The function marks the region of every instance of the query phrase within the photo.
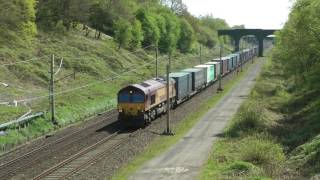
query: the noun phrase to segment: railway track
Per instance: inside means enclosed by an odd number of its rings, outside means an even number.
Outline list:
[[[104,122],[109,120],[114,119],[118,112],[109,113],[107,117],[100,120],[93,124],[53,141],[43,146],[37,148],[25,154],[3,164],[0,164],[0,179],[8,179],[12,177],[16,174],[20,172],[25,168],[34,166],[38,162],[56,152],[63,152],[62,148],[63,149],[76,143],[87,137],[88,135],[92,135],[96,130],[108,125]],[[78,172],[85,167],[98,159],[99,157],[106,156],[106,153],[110,152],[117,149],[122,144],[126,142],[129,136],[122,135],[124,141],[120,141],[121,135],[118,131],[117,134],[113,134],[102,139],[91,141],[93,142],[99,142],[94,144],[83,148],[75,152],[77,154],[67,156],[68,158],[64,158],[59,161],[62,162],[52,167],[41,174],[35,177],[35,179],[63,179],[72,175]],[[53,147],[57,150],[53,151],[46,151]],[[40,172],[38,172],[29,177],[32,178]],[[41,153],[42,157],[39,157],[39,153]],[[158,120],[153,123],[157,124]],[[99,149],[98,146],[104,147]],[[63,145],[59,144],[63,142]],[[45,167],[46,169],[49,167]]]
[[[117,116],[117,112],[112,112],[114,113],[109,114],[107,118],[104,118],[89,126],[79,130],[57,139],[49,143],[32,150],[26,153],[11,160],[0,165],[0,179],[7,179],[13,176],[19,172],[24,170],[24,169],[33,165],[42,160],[41,159],[49,156],[54,153],[56,153],[71,146],[80,141],[91,136],[95,133],[97,129],[100,129],[106,126],[112,124],[112,122],[107,122],[110,124],[106,124],[106,121],[109,121],[113,119]]]
[[[121,145],[129,140],[132,133],[128,132],[124,133],[125,132],[118,131],[105,138],[94,144],[82,150],[76,154],[69,158],[56,165],[37,176],[33,178],[33,180],[48,179],[48,180],[65,179],[69,177],[78,172],[87,166],[105,156],[109,153],[113,152],[118,149]]]

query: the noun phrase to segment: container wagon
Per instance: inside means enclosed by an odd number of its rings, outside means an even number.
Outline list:
[[[220,62],[209,62],[205,64],[208,65],[213,65],[214,66],[215,74],[215,81],[219,78],[221,71],[221,69]]]
[[[190,69],[186,69],[181,71],[181,72],[185,72],[193,74],[192,75],[192,88],[193,94],[194,94],[201,91],[201,89],[203,89],[205,87],[206,83],[206,77],[203,69],[199,69],[191,68]]]
[[[191,73],[183,72],[179,72],[177,73],[170,73],[169,77],[175,80],[176,97],[175,106],[183,102],[189,98],[193,91],[192,90],[192,75]]]
[[[221,67],[222,73],[222,75],[224,75],[228,73],[228,58],[227,57],[223,57],[222,60],[222,64],[219,64],[223,67]],[[216,59],[212,60],[212,62],[216,62],[220,63],[220,59]]]
[[[208,85],[213,83],[215,79],[215,75],[214,66],[212,65],[200,65],[193,67],[195,68],[206,69],[207,75],[207,83],[206,81],[207,85]]]

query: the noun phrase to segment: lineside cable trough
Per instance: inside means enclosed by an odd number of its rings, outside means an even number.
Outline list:
[[[0,131],[4,131],[9,128],[14,127],[21,126],[26,124],[29,123],[37,118],[42,117],[44,117],[44,112],[37,112],[37,113],[30,115],[26,115],[25,113],[25,115],[21,117],[16,120],[11,121],[3,124],[0,124]],[[0,135],[2,134],[1,132]],[[29,112],[28,114],[30,114]]]

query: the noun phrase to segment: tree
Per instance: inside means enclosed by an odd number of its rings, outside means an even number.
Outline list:
[[[245,25],[236,25],[231,28],[233,29],[245,29]]]
[[[37,31],[35,23],[35,0],[13,0],[15,1],[0,0],[0,20],[2,35],[4,37],[10,36],[12,35],[8,34],[8,30],[11,30],[19,34],[21,39],[27,40],[35,36],[37,32]]]
[[[288,77],[294,77],[296,85],[309,90],[315,89],[319,89],[320,85],[320,59],[317,57],[320,57],[320,15],[319,17],[320,2],[316,0],[297,0],[289,17],[289,19],[282,30],[276,35],[276,45],[274,57],[281,62],[284,68],[284,71]]]
[[[143,42],[143,46],[148,46],[152,45],[157,46],[160,38],[160,31],[157,25],[157,22],[155,16],[148,12],[142,9],[139,9],[137,13],[137,19],[142,23],[142,27],[144,39]]]
[[[136,48],[140,48],[141,46],[141,42],[142,42],[144,38],[143,35],[142,26],[139,20],[135,20],[133,23],[132,28],[132,38],[130,44],[130,48],[134,49]]]
[[[182,19],[181,22],[181,27],[180,38],[178,42],[178,47],[181,51],[182,52],[189,52],[191,49],[195,39],[194,32],[194,31],[192,27],[186,20]]]
[[[118,42],[118,48],[120,49],[122,47],[127,47],[131,40],[132,36],[131,30],[131,26],[129,22],[123,19],[119,19],[115,24],[115,28],[114,26],[115,32],[115,41]]]
[[[178,15],[183,15],[187,13],[187,7],[183,2],[182,0],[162,0],[162,4],[164,4],[170,7],[171,10]]]

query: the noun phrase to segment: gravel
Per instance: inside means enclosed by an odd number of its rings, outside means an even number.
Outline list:
[[[109,179],[120,168],[129,162],[135,157],[143,152],[147,145],[151,143],[156,137],[161,136],[161,134],[165,128],[165,115],[155,121],[149,126],[147,128],[138,130],[128,143],[123,145],[116,151],[109,155],[74,175],[71,179]],[[55,152],[49,156],[45,153],[35,155],[39,158],[38,163],[27,168],[26,168],[17,175],[11,178],[14,179],[29,179],[39,174],[52,166],[76,153],[82,149],[98,141],[109,134],[114,130],[119,129],[118,125],[114,128],[109,129],[105,128],[99,129],[111,124],[117,119],[113,118],[103,122],[94,132],[82,132],[88,135],[76,142],[62,148],[58,147],[50,149]],[[0,159],[0,164],[10,160],[43,145],[53,142],[58,139],[79,130],[92,125],[103,119],[106,119],[117,110],[113,110],[98,117],[96,117],[91,120],[67,127],[57,132],[52,136],[39,138],[1,156]],[[199,107],[208,100],[208,98],[215,94],[219,83],[215,83],[215,84],[181,105],[171,112],[171,120],[172,126],[174,126],[188,116]],[[225,77],[222,82],[224,83],[234,77],[236,73],[234,72]]]
[[[156,138],[160,136],[163,132],[166,126],[166,116],[163,116],[152,123],[151,125],[144,129],[138,130],[141,131],[133,137],[129,143],[125,144],[119,149],[106,157],[101,159],[97,162],[71,177],[71,179],[77,180],[98,179],[110,179],[115,173],[115,172],[135,158],[137,155],[141,154],[150,143]],[[192,114],[192,112],[197,111],[199,107],[203,104],[208,101],[208,98],[217,93],[218,82],[213,85],[209,87],[205,90],[198,94],[188,101],[184,103],[171,112],[171,125],[174,126],[181,121]],[[236,72],[231,73],[223,79],[222,84],[228,81],[236,75]]]

